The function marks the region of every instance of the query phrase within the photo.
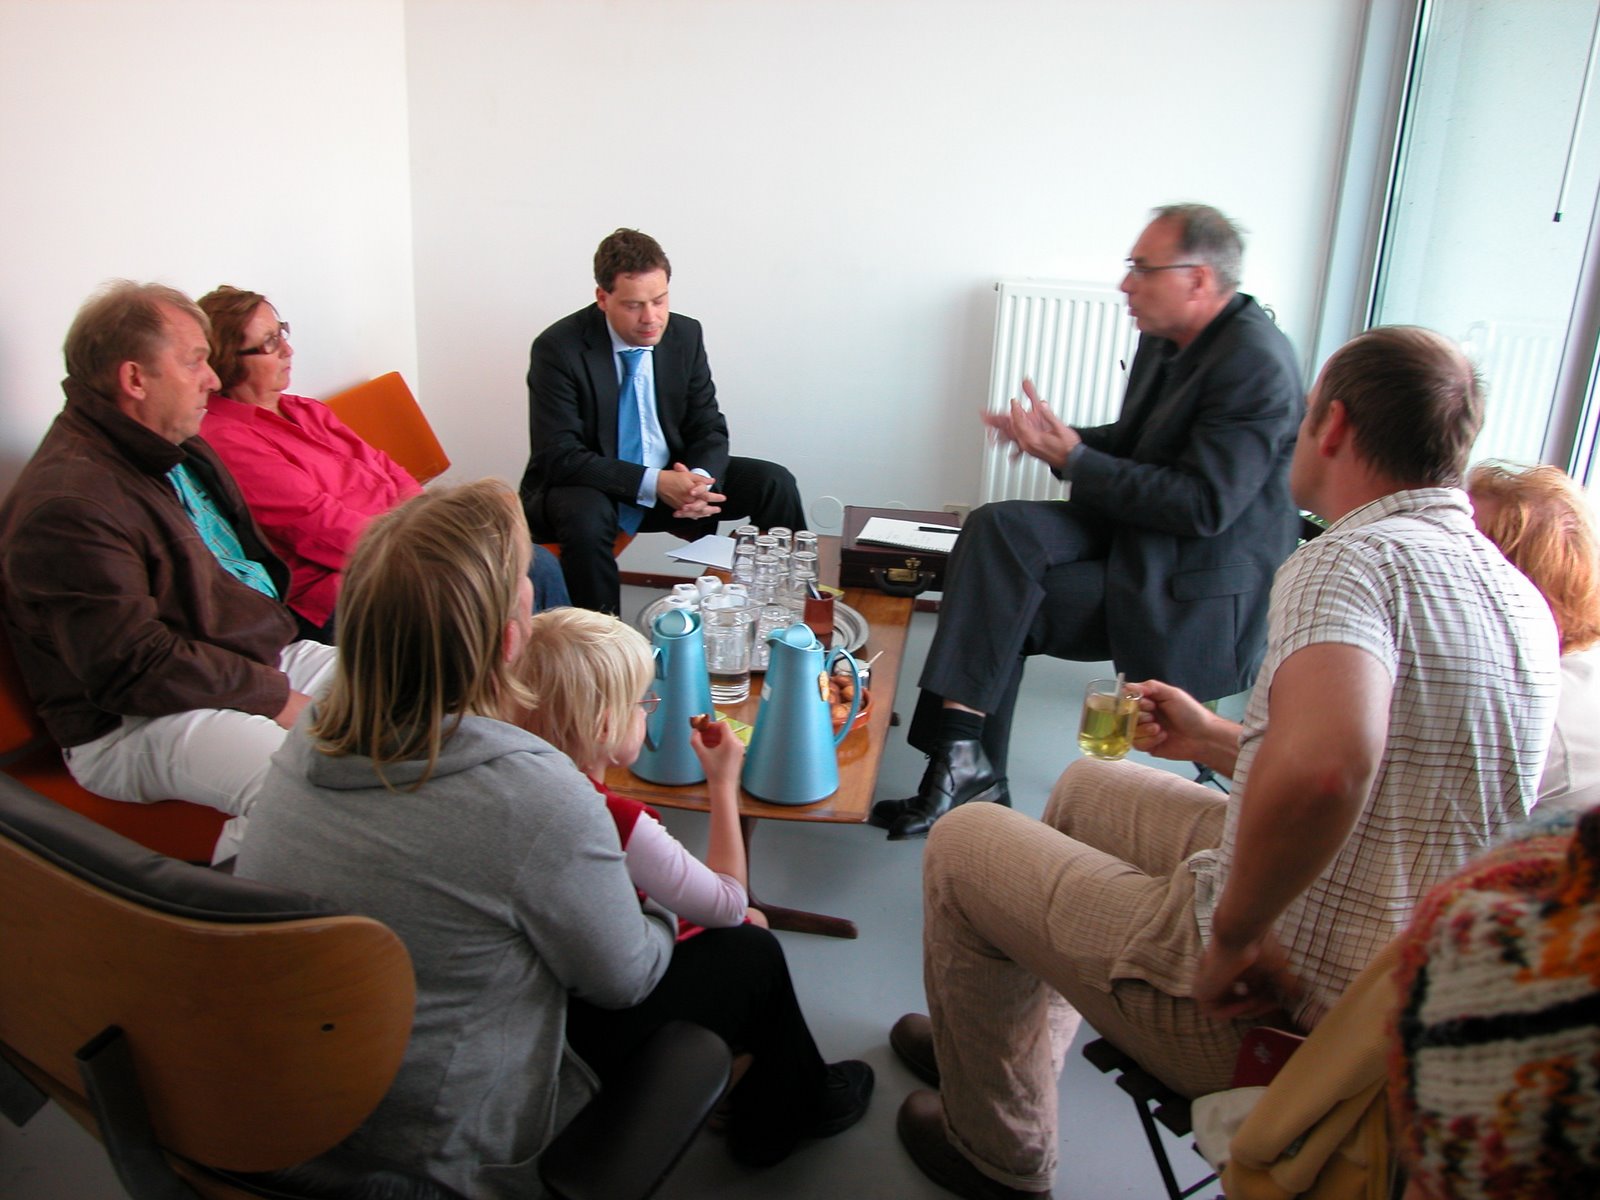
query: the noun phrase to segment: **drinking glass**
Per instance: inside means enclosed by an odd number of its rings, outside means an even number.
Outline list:
[[[753,544],[736,546],[732,563],[731,576],[734,581],[747,586],[753,582],[756,552]]]
[[[764,604],[775,598],[783,578],[778,560],[775,555],[758,553],[755,558],[753,575],[750,585],[750,597],[758,603]]]
[[[802,612],[811,594],[811,587],[818,583],[817,560],[816,552],[796,550],[790,556],[787,588],[785,590],[785,603],[797,614]]]
[[[1140,691],[1119,678],[1092,680],[1086,688],[1078,738],[1080,747],[1085,754],[1105,760],[1120,760],[1130,751],[1140,708]]]
[[[760,609],[752,652],[752,670],[764,671],[768,669],[770,657],[770,646],[767,637],[774,631],[785,628],[793,623],[793,614],[787,607],[770,603]]]
[[[746,598],[718,593],[706,597],[701,606],[706,663],[709,675],[711,697],[715,704],[733,704],[744,700],[749,696],[752,641],[758,609]]]

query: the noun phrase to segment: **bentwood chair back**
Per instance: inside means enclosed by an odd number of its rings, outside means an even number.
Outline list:
[[[313,898],[187,864],[150,852],[6,779],[0,778],[0,951],[7,979],[0,989],[0,1105],[18,1124],[49,1098],[101,1139],[130,1195],[225,1197],[254,1194],[243,1175],[297,1167],[333,1148],[372,1112],[398,1070],[410,1033],[415,992],[409,958],[398,938],[379,922],[341,912]],[[415,1195],[451,1196],[438,1188]]]
[[[416,995],[410,961],[403,944],[386,926],[305,895],[183,863],[146,850],[0,775],[0,1114],[21,1125],[51,1099],[100,1140],[132,1200],[374,1200],[463,1200],[456,1192],[419,1173],[338,1145],[374,1110],[398,1072],[409,1037]],[[641,1200],[653,1193],[690,1144],[726,1087],[732,1058],[724,1042],[699,1026],[674,1021],[663,1028],[542,1152],[539,1167],[544,1185],[561,1200]]]

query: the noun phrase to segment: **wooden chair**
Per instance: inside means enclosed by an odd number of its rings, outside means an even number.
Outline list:
[[[44,796],[152,850],[186,862],[208,863],[227,816],[214,809],[180,800],[141,804],[106,799],[81,787],[67,770],[59,747],[51,739],[39,719],[20,676],[8,640],[0,634],[0,755],[1,771]]]
[[[448,469],[451,463],[411,390],[398,372],[390,372],[328,398],[325,402],[338,418],[370,445],[385,452],[421,483],[426,483]]]
[[[0,1112],[20,1125],[51,1099],[100,1140],[133,1200],[236,1200],[263,1195],[285,1200],[404,1196],[411,1200],[463,1200],[457,1193],[417,1173],[337,1146],[382,1099],[403,1060],[416,997],[409,956],[400,940],[377,920],[343,913],[316,898],[184,864],[148,851],[0,776],[0,964]],[[665,1028],[634,1065],[634,1077],[602,1092],[544,1152],[547,1184],[568,1200],[648,1197],[691,1140],[727,1084],[730,1058],[726,1045],[704,1029],[682,1023]]]

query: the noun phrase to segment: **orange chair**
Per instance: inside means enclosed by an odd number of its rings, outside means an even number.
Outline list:
[[[67,770],[59,747],[50,739],[36,713],[16,665],[8,640],[0,635],[0,760],[4,765],[0,770],[33,790],[151,850],[184,861],[208,864],[227,815],[214,809],[180,800],[168,800],[147,804],[123,802],[103,798],[81,787]]]
[[[325,402],[335,415],[370,445],[385,452],[422,484],[447,471],[451,463],[411,390],[398,372],[390,372],[328,398]]]
[[[389,455],[420,482],[425,483],[443,473],[452,464],[410,389],[398,372],[390,372],[330,397],[325,402],[334,414],[367,443]],[[618,533],[612,553],[619,557],[635,535]],[[559,557],[560,549],[557,543],[543,543],[543,548]]]

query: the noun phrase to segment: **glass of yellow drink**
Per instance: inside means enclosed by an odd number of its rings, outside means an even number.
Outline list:
[[[1139,711],[1140,694],[1137,688],[1119,679],[1098,679],[1090,682],[1086,689],[1078,739],[1080,747],[1084,753],[1100,759],[1115,760],[1123,758],[1131,748]]]

